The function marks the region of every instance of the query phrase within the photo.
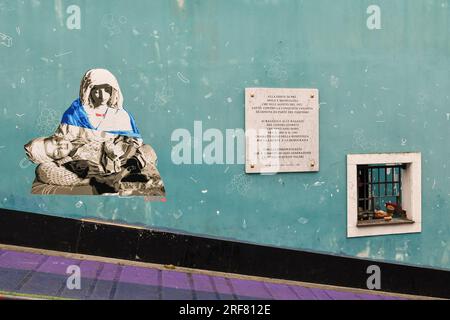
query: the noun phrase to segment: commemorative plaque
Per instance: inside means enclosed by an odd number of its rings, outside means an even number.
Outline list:
[[[282,89],[260,88],[247,88],[245,105],[246,113],[246,173],[312,172],[319,171],[319,91],[315,89]]]

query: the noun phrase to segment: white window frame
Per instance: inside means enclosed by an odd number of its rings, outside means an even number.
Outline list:
[[[383,154],[351,154],[347,155],[347,237],[349,238],[412,233],[418,233],[422,232],[421,199],[422,190],[421,185],[421,153],[385,153]],[[398,164],[406,164],[406,169],[402,169],[402,208],[407,211],[407,218],[415,222],[411,224],[379,225],[358,227],[358,204],[357,171],[357,165],[364,165]]]

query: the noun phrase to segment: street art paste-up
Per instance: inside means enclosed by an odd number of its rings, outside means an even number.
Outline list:
[[[117,80],[112,73],[104,69],[94,69],[87,72],[81,82],[79,99],[75,100],[64,114],[60,125],[52,136],[34,139],[25,146],[26,153],[30,161],[38,165],[36,169],[36,179],[32,187],[32,194],[94,195],[144,196],[149,197],[165,197],[165,190],[163,182],[157,168],[157,155],[151,146],[144,143],[133,117],[123,107],[123,97]]]

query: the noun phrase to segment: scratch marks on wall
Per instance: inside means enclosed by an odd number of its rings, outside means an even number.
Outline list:
[[[326,182],[317,181],[312,185],[315,187],[319,187],[324,185],[325,183]]]
[[[159,44],[159,38],[160,38],[159,34],[157,30],[154,30],[151,36],[152,37],[154,38],[154,45],[156,56],[158,62],[161,62],[161,52]]]
[[[173,217],[177,220],[178,220],[184,215],[183,211],[179,209],[177,212],[178,213],[173,213]]]
[[[178,79],[182,81],[183,83],[188,84],[190,83],[190,81],[183,73],[179,72],[177,74]]]
[[[337,76],[333,75],[331,75],[329,80],[330,84],[331,87],[337,89],[338,89],[340,84],[340,80]]]
[[[57,58],[61,57],[72,54],[73,52],[71,51],[66,52],[57,54],[54,55],[56,59]]]
[[[119,34],[123,31],[121,27],[126,24],[127,24],[128,20],[127,17],[123,16],[119,16],[112,14],[107,14],[105,15],[104,15],[101,21],[101,26],[107,29],[109,33],[110,36],[114,36]]]
[[[165,106],[170,102],[174,95],[174,91],[172,87],[169,86],[167,80],[163,79],[159,79],[156,85],[155,86],[156,88],[153,102],[149,105],[148,109],[151,113],[152,112],[160,111],[161,107]],[[145,105],[145,103],[142,104]]]
[[[281,42],[280,43],[276,50],[274,57],[269,60],[268,64],[265,68],[267,73],[267,76],[275,81],[280,83],[284,82],[288,80],[288,70],[287,66],[285,62],[287,59],[287,55],[289,51],[288,47]]]
[[[196,178],[190,177],[190,181],[191,179],[194,183],[198,183],[198,180],[194,179]]]
[[[41,106],[41,110],[39,115],[36,121],[36,125],[39,131],[39,133],[44,135],[49,134],[58,127],[58,126],[60,122],[60,115],[58,111],[51,108],[46,107],[44,103],[40,100],[39,105]]]
[[[229,194],[235,192],[239,193],[240,195],[245,196],[247,195],[252,185],[252,180],[245,174],[238,174],[233,176],[232,180],[230,181],[226,187],[226,193]]]
[[[76,208],[80,208],[85,204],[81,201],[78,201],[79,202],[76,202],[75,206]]]
[[[395,249],[395,260],[398,262],[405,262],[407,261],[409,257],[408,250],[408,242],[409,242],[408,240],[403,243],[404,244],[399,243],[399,247],[398,245]]]
[[[23,158],[23,159],[19,161],[19,167],[22,169],[26,169],[32,165],[33,163],[26,157]]]
[[[3,1],[1,2],[0,3],[0,13],[4,13],[8,12],[15,11],[15,7],[14,6],[13,1]],[[33,2],[31,3],[37,2],[39,1],[33,0]]]
[[[55,60],[45,57],[41,57],[41,61],[42,61],[48,64],[49,63],[53,63],[54,61]]]
[[[425,92],[420,92],[418,93],[417,102],[418,107],[419,105],[419,110],[422,112],[426,112],[430,107],[431,102],[431,98],[429,94]]]
[[[401,146],[406,146],[407,144],[407,139],[406,138],[402,138],[401,141]]]
[[[353,148],[355,148],[361,150],[367,150],[371,149],[373,150],[382,149],[385,145],[385,138],[379,138],[371,140],[369,140],[366,136],[365,131],[362,129],[356,129],[353,134]]]
[[[7,35],[0,32],[0,45],[5,46],[3,47],[8,47],[8,48],[12,47],[13,42],[13,38],[12,37]]]

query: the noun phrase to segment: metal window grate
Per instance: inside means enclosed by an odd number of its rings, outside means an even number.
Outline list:
[[[385,210],[386,203],[393,203],[400,207],[402,202],[401,192],[402,186],[402,169],[406,169],[405,165],[361,165],[357,167],[358,177],[358,201],[359,211],[368,212],[373,212],[377,210]]]

